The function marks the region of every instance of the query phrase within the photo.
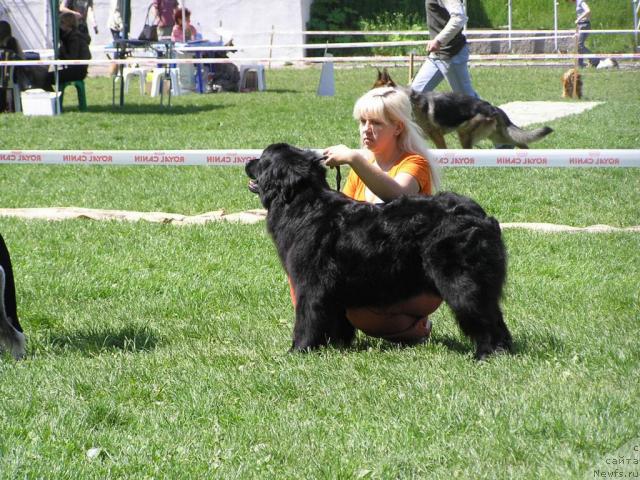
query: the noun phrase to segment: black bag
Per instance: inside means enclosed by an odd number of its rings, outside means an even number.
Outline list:
[[[151,4],[148,8],[146,15],[145,23],[142,31],[138,37],[138,39],[144,41],[157,42],[158,40],[157,25],[149,24],[149,16],[152,5]]]
[[[143,29],[138,38],[139,40],[146,41],[154,42],[158,41],[157,25],[144,25]]]

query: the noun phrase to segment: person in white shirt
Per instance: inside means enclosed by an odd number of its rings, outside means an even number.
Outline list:
[[[461,0],[426,0],[425,3],[430,40],[427,44],[428,57],[413,80],[411,87],[414,91],[421,93],[434,90],[441,81],[446,78],[453,91],[480,98],[472,86],[468,68],[469,52],[466,39],[462,31],[468,19]]]

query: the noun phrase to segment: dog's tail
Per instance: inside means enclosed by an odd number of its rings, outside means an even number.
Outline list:
[[[511,121],[506,113],[501,109],[496,107],[497,129],[497,138],[491,138],[496,143],[505,143],[514,145],[520,148],[528,148],[528,144],[538,141],[553,132],[553,129],[547,126],[531,130],[525,130],[517,126]]]

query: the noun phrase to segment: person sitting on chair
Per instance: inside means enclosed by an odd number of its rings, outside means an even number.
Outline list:
[[[20,90],[25,90],[31,88],[39,88],[43,86],[47,73],[48,67],[42,66],[15,66],[12,80],[19,86]],[[6,21],[2,20],[0,23],[0,49],[3,53],[2,58],[8,60],[26,60],[25,55],[18,41],[12,34],[11,25]]]
[[[21,48],[17,40],[13,37],[12,32],[11,25],[6,21],[2,20],[0,23],[0,49],[7,50],[11,52],[15,56],[18,58],[23,58],[23,53]]]
[[[90,40],[88,36],[78,29],[76,16],[71,13],[62,13],[60,16],[60,35],[59,58],[65,60],[86,60],[91,59],[91,54],[89,48]],[[88,65],[67,65],[58,71],[59,78],[58,80],[60,84],[67,82],[82,80],[86,78],[88,71]],[[47,79],[47,84],[46,89],[52,91],[55,84],[55,72],[49,72]]]
[[[197,32],[194,26],[190,23],[191,15],[191,11],[186,7],[184,11],[184,18],[187,25],[183,28],[182,24],[183,16],[182,8],[177,8],[174,12],[174,19],[175,23],[172,30],[171,36],[171,40],[175,42],[188,42],[195,39]]]

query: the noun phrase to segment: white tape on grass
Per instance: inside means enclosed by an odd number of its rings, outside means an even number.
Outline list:
[[[257,209],[227,214],[222,210],[213,211],[197,215],[185,215],[174,213],[94,209],[75,207],[46,207],[42,208],[0,208],[0,217],[10,217],[34,220],[60,221],[74,219],[85,219],[99,221],[107,221],[112,220],[134,222],[142,221],[176,225],[199,225],[223,221],[247,224],[254,224],[265,220],[267,214],[266,210]],[[640,226],[617,227],[606,225],[595,225],[584,227],[544,223],[520,223],[501,223],[500,227],[504,230],[509,229],[523,229],[548,233],[612,233],[629,232],[640,233]]]
[[[243,165],[253,158],[259,157],[263,150],[233,149],[229,150],[121,150],[72,151],[68,150],[0,150],[0,163],[9,164],[104,165],[147,165],[170,166],[224,166]],[[636,167],[640,167],[640,150],[607,149],[563,150],[542,149],[536,150],[504,150],[500,149],[474,150],[453,149],[449,150],[431,150],[433,156],[441,167]],[[319,153],[323,150],[313,149]]]

